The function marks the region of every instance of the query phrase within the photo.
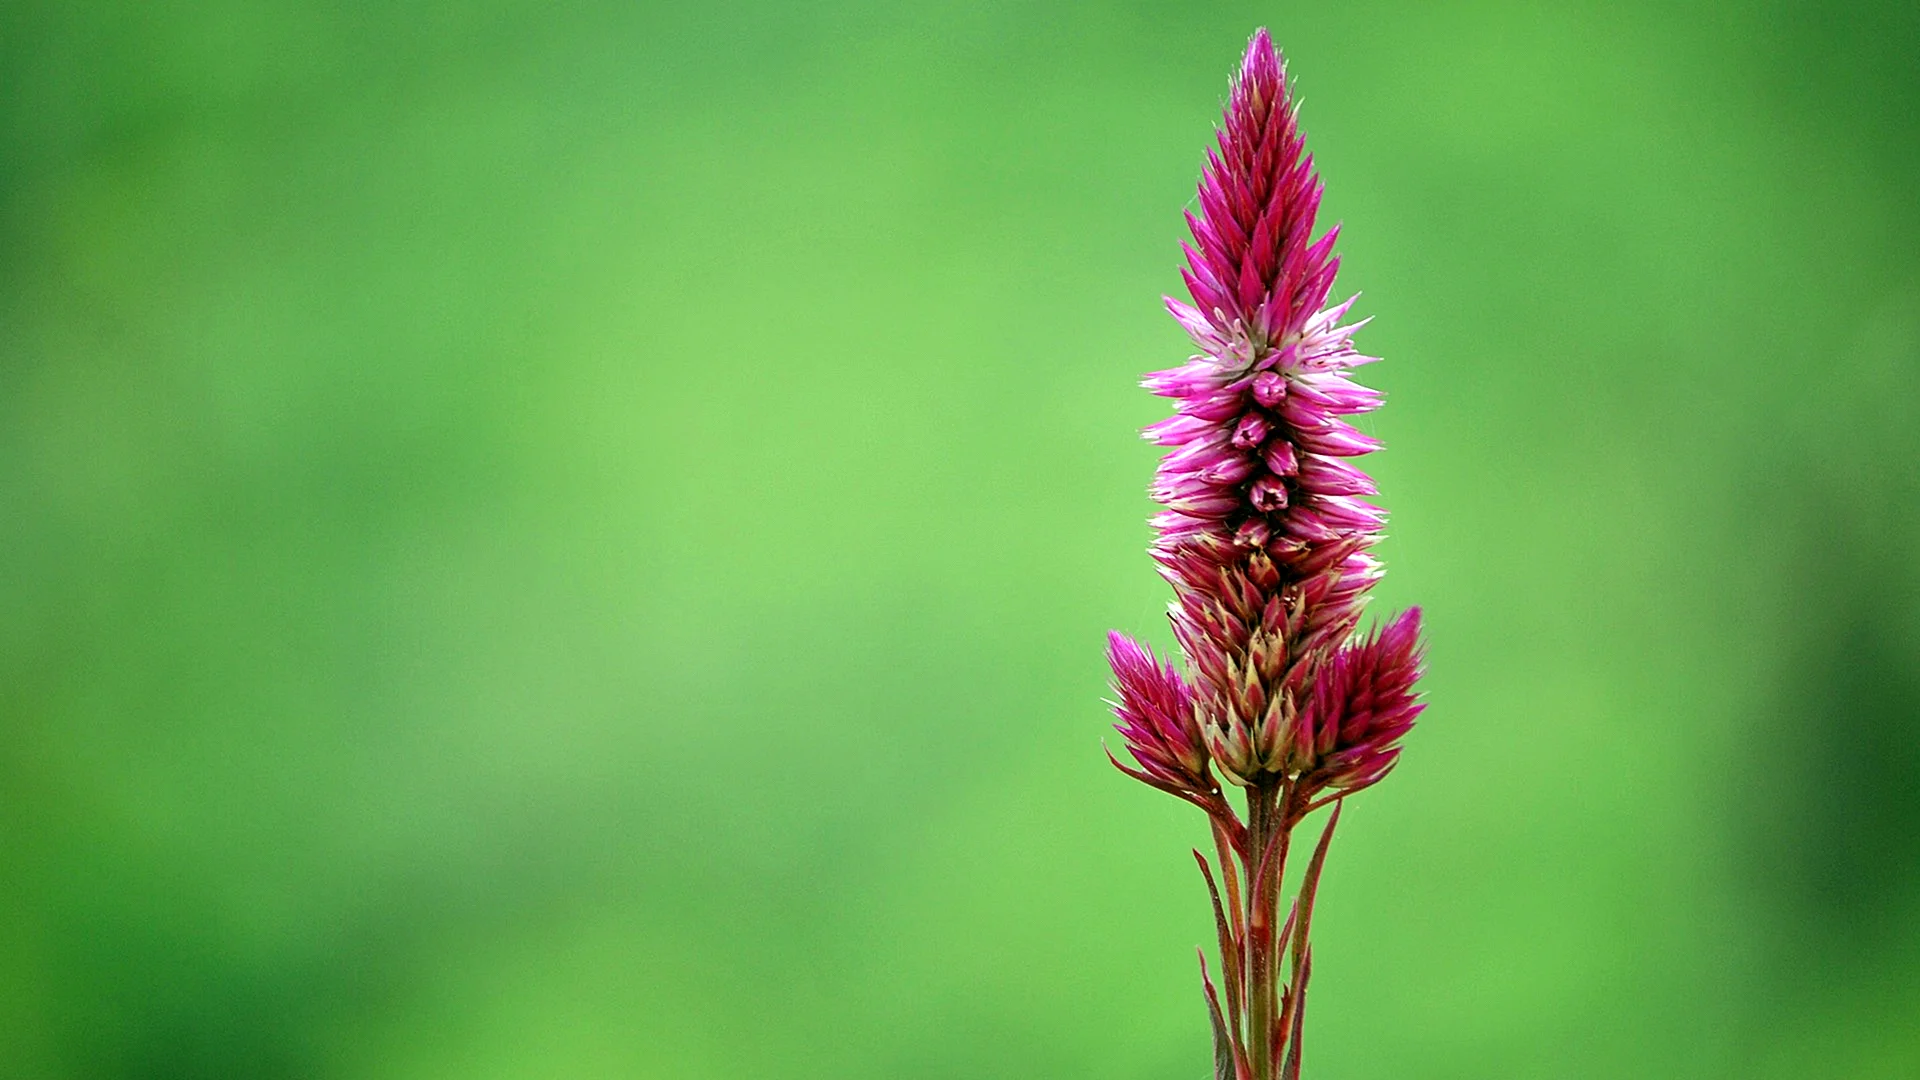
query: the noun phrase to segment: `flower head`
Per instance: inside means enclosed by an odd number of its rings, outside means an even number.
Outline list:
[[[1370,552],[1384,524],[1369,477],[1352,462],[1380,445],[1344,419],[1377,408],[1381,396],[1347,378],[1349,370],[1369,361],[1350,342],[1359,325],[1341,323],[1351,303],[1327,303],[1338,266],[1332,230],[1312,238],[1322,187],[1304,147],[1281,59],[1263,29],[1250,42],[1202,175],[1183,274],[1192,302],[1166,301],[1200,351],[1183,366],[1148,376],[1145,386],[1175,402],[1175,415],[1146,429],[1149,438],[1168,448],[1150,490],[1160,504],[1152,553],[1175,592],[1169,615],[1187,669],[1179,670],[1121,633],[1108,637],[1118,726],[1137,767],[1114,762],[1132,777],[1194,803],[1209,814],[1220,874],[1199,849],[1194,854],[1212,900],[1225,994],[1218,994],[1202,955],[1202,973],[1220,1080],[1298,1080],[1312,952],[1309,935],[1317,888],[1343,797],[1379,781],[1397,762],[1401,741],[1423,708],[1415,688],[1423,667],[1419,608],[1411,609],[1370,634],[1358,636],[1361,609],[1381,570]],[[1332,803],[1284,923],[1280,900],[1293,828]],[[1243,790],[1244,821],[1215,778],[1215,769]]]
[[[1312,238],[1322,187],[1304,143],[1281,59],[1263,30],[1250,43],[1204,169],[1183,272],[1192,303],[1167,299],[1169,309],[1201,350],[1186,365],[1147,377],[1146,387],[1176,402],[1175,415],[1146,429],[1147,437],[1167,448],[1151,492],[1166,509],[1157,516],[1153,555],[1176,592],[1170,618],[1189,663],[1199,725],[1207,752],[1228,778],[1243,784],[1298,771],[1310,758],[1301,752],[1300,718],[1319,671],[1357,628],[1365,595],[1381,573],[1369,551],[1384,524],[1384,512],[1364,500],[1375,485],[1351,460],[1380,445],[1342,419],[1377,408],[1381,395],[1348,379],[1345,372],[1374,359],[1357,353],[1350,342],[1358,325],[1340,323],[1352,301],[1326,307],[1339,260],[1332,251],[1337,229]]]
[[[1349,794],[1382,779],[1399,758],[1400,742],[1424,707],[1417,697],[1416,684],[1424,669],[1424,647],[1419,638],[1420,608],[1410,608],[1376,632],[1339,650],[1321,673],[1302,718],[1303,737],[1297,745],[1297,763],[1310,771],[1305,782],[1312,789],[1330,788]]]
[[[1145,783],[1183,797],[1200,798],[1218,791],[1196,719],[1192,692],[1173,665],[1158,662],[1150,650],[1124,634],[1110,631],[1107,656],[1114,674],[1112,711],[1120,723],[1115,725],[1140,768],[1120,767]]]

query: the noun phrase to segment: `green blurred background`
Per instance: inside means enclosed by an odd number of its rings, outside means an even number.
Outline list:
[[[1201,154],[1246,34],[1265,23],[1288,51],[1362,311],[1388,450],[1371,460],[1394,518],[1380,603],[1428,607],[1432,704],[1397,775],[1350,807],[1324,886],[1308,1071],[1321,1078],[1920,1076],[1920,12],[1913,4],[1147,4],[79,5],[14,1],[0,18],[0,1078],[985,1077],[1199,1078],[1208,1061],[1192,948],[1211,933],[1187,846],[1204,839],[1195,812],[1116,775],[1103,760],[1101,633],[1116,626],[1165,642],[1165,590],[1144,554],[1153,450],[1134,434],[1165,410],[1135,380],[1187,354],[1162,310]]]

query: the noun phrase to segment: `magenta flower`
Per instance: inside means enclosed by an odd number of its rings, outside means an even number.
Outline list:
[[[1347,795],[1373,784],[1386,775],[1400,755],[1399,743],[1424,707],[1415,694],[1415,684],[1422,671],[1424,647],[1419,639],[1420,608],[1408,609],[1376,633],[1338,651],[1315,682],[1312,697],[1302,712],[1301,729],[1311,741],[1315,769],[1300,780],[1309,793],[1330,788]]]
[[[1121,723],[1116,726],[1141,769],[1133,769],[1115,761],[1116,766],[1145,783],[1206,806],[1220,791],[1212,776],[1206,749],[1196,722],[1192,692],[1171,664],[1158,664],[1151,651],[1121,633],[1109,633],[1108,659],[1115,676],[1113,709]]]
[[[1138,768],[1117,764],[1135,778],[1201,806],[1212,820],[1222,879],[1200,858],[1215,904],[1227,993],[1224,1011],[1208,978],[1220,1077],[1267,1080],[1298,1075],[1312,901],[1338,805],[1316,848],[1292,915],[1280,926],[1277,904],[1291,830],[1305,815],[1381,779],[1399,759],[1399,743],[1421,710],[1414,688],[1422,665],[1418,609],[1409,610],[1375,634],[1356,639],[1362,608],[1381,571],[1369,550],[1380,536],[1385,514],[1365,500],[1376,488],[1352,461],[1380,445],[1341,418],[1376,409],[1381,395],[1348,379],[1346,371],[1374,360],[1352,348],[1357,324],[1340,324],[1352,301],[1327,306],[1337,268],[1335,229],[1311,238],[1322,189],[1304,146],[1281,60],[1263,29],[1250,43],[1203,173],[1183,273],[1193,303],[1166,302],[1200,350],[1186,365],[1147,377],[1146,387],[1177,402],[1175,414],[1145,432],[1168,449],[1151,491],[1161,505],[1152,553],[1176,593],[1169,617],[1188,668],[1183,674],[1120,633],[1109,638],[1119,729]],[[1214,769],[1246,793],[1244,823],[1215,780]],[[1291,944],[1290,974],[1282,985],[1278,961]]]

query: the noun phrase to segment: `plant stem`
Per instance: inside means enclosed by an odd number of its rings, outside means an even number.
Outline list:
[[[1288,844],[1288,820],[1282,803],[1288,801],[1285,782],[1279,779],[1247,789],[1249,838],[1245,859],[1247,886],[1246,966],[1249,996],[1245,1038],[1254,1080],[1275,1080],[1275,1035],[1278,1018],[1276,995],[1277,959],[1275,948],[1278,903]]]

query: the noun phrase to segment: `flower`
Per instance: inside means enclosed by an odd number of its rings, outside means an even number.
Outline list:
[[[1151,492],[1166,509],[1156,516],[1153,555],[1176,592],[1170,619],[1189,664],[1199,727],[1208,754],[1230,780],[1245,785],[1301,769],[1299,719],[1318,671],[1357,628],[1366,593],[1381,573],[1369,551],[1384,524],[1384,513],[1361,498],[1375,492],[1371,479],[1349,461],[1380,445],[1341,419],[1377,408],[1381,395],[1348,379],[1345,371],[1374,359],[1356,353],[1350,340],[1359,324],[1340,324],[1352,301],[1325,307],[1338,266],[1332,230],[1311,240],[1322,188],[1304,144],[1279,56],[1263,29],[1248,48],[1199,187],[1199,213],[1187,215],[1194,243],[1183,246],[1191,304],[1168,298],[1168,308],[1202,351],[1182,367],[1149,375],[1144,386],[1177,402],[1175,415],[1146,429],[1147,438],[1168,447]]]
[[[1328,787],[1346,795],[1377,782],[1393,767],[1401,751],[1398,744],[1424,708],[1414,689],[1424,667],[1424,646],[1419,639],[1420,608],[1413,606],[1377,632],[1338,651],[1316,681],[1310,701],[1301,718],[1303,760],[1318,765],[1305,781],[1309,793]]]
[[[1110,632],[1107,656],[1114,674],[1112,710],[1120,723],[1115,725],[1140,768],[1134,769],[1115,762],[1122,770],[1149,785],[1204,804],[1220,790],[1212,775],[1202,737],[1196,721],[1192,691],[1172,665],[1159,663],[1148,648],[1119,632]]]
[[[1385,523],[1370,478],[1352,462],[1380,445],[1343,419],[1378,407],[1380,395],[1346,376],[1370,359],[1350,343],[1360,324],[1341,323],[1352,302],[1327,304],[1339,261],[1332,252],[1337,230],[1311,238],[1322,189],[1305,149],[1280,58],[1263,29],[1248,47],[1202,176],[1183,273],[1192,302],[1166,302],[1201,351],[1181,367],[1147,376],[1145,386],[1176,403],[1174,416],[1148,427],[1146,436],[1168,448],[1150,492],[1161,505],[1152,554],[1175,591],[1169,617],[1187,668],[1179,670],[1124,634],[1108,636],[1118,728],[1138,767],[1113,762],[1132,777],[1198,805],[1211,819],[1217,866],[1194,850],[1213,906],[1225,994],[1217,993],[1202,951],[1202,979],[1214,1036],[1216,1080],[1298,1080],[1311,957],[1311,920],[1322,869],[1345,796],[1379,781],[1397,762],[1401,741],[1424,708],[1415,690],[1425,662],[1417,607],[1363,637],[1356,632],[1367,594],[1382,572],[1370,552]],[[1293,828],[1333,803],[1284,922],[1280,903]],[[1216,779],[1215,769],[1243,790],[1244,821]]]

